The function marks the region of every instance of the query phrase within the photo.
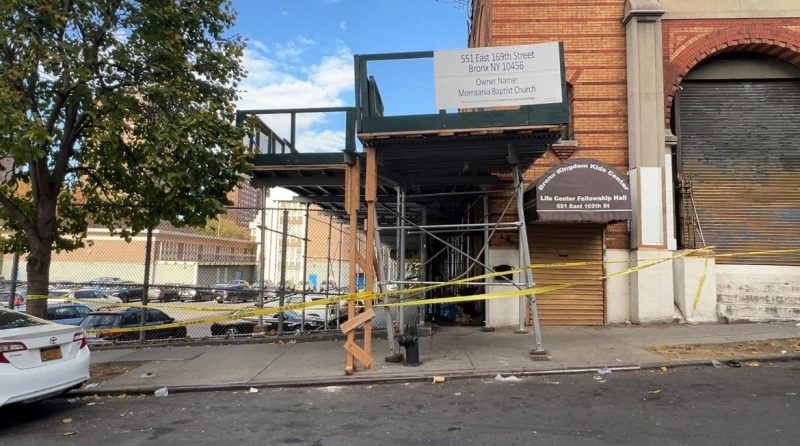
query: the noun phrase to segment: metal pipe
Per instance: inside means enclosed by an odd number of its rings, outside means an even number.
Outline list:
[[[427,263],[427,234],[420,232],[420,238],[419,257],[421,265]],[[421,327],[425,325],[425,314],[427,305],[419,307],[418,319]],[[421,266],[418,272],[421,281],[427,280],[427,268]],[[421,211],[423,224],[427,223],[427,207],[422,207]],[[427,292],[422,292],[422,299],[427,299]]]
[[[329,216],[328,229],[329,227],[328,236],[328,243],[327,252],[326,269],[325,290],[325,294],[326,300],[329,296],[330,288],[331,262],[331,248],[332,238],[333,216]],[[330,307],[326,305],[325,314],[324,329],[328,331],[329,311]]]
[[[266,211],[262,209],[261,214],[261,222],[260,245],[261,254],[260,259],[260,292],[258,300],[258,305],[261,310],[264,306],[265,277],[266,269]],[[266,206],[266,188],[262,186],[261,191],[262,205]],[[259,313],[258,320],[258,326],[263,328],[263,315]]]
[[[398,278],[406,278],[406,258],[405,254],[406,246],[406,232],[405,228],[400,227],[406,219],[406,192],[404,188],[399,188],[399,197],[400,201],[399,206],[399,217],[401,220],[398,224],[399,238],[398,255]],[[405,321],[405,310],[401,306],[398,310],[399,314],[398,318],[399,332],[402,335],[404,331]],[[402,299],[405,297],[402,293],[399,298]],[[400,284],[399,289],[406,288],[401,285]]]
[[[144,329],[147,321],[147,309],[150,281],[150,266],[152,255],[152,248],[153,228],[150,224],[147,229],[146,238],[145,256],[144,275],[144,281],[142,295],[142,305],[140,326],[143,328],[139,333],[139,339],[140,343],[144,344],[146,337],[146,333]]]
[[[522,283],[510,282],[502,282],[498,283],[488,282],[473,282],[457,283],[453,283],[442,281],[406,281],[390,280],[387,282],[394,284],[421,285],[431,285],[448,284],[452,286],[461,286],[484,285],[516,286],[517,287],[525,286],[526,284]]]
[[[488,192],[482,191],[459,191],[457,192],[442,192],[438,193],[416,194],[412,194],[408,195],[409,198],[426,197],[448,196],[463,195],[469,195],[484,194]]]
[[[490,241],[489,226],[488,226],[490,219],[490,203],[489,196],[487,193],[483,198],[483,222],[487,225],[483,230],[483,245],[481,250],[484,254],[483,258],[486,265],[491,265],[490,256]],[[491,319],[490,302],[486,300],[484,302],[484,311],[485,327],[491,328]],[[489,268],[484,267],[484,274],[489,274]],[[488,294],[488,286],[483,291]],[[490,285],[488,283],[484,285]]]
[[[457,229],[429,230],[429,233],[443,234],[456,233],[483,232],[484,230],[488,230],[488,226],[487,228],[477,228]],[[518,231],[518,227],[503,227],[495,229],[497,231]],[[423,234],[423,231],[409,231],[408,234]]]
[[[531,261],[526,228],[524,210],[522,204],[524,200],[523,181],[519,166],[515,164],[514,172],[517,202],[517,209],[519,221],[523,223],[520,229],[519,239],[522,258],[523,265],[530,265]],[[538,354],[545,351],[542,345],[541,334],[538,316],[538,308],[535,295],[529,295],[536,345],[535,350]],[[525,273],[525,278],[529,289],[535,285],[532,268],[526,268]],[[521,313],[521,320],[524,324],[524,315]]]
[[[281,257],[282,257],[280,277],[281,276],[279,292],[279,307],[283,307],[285,305],[286,283],[286,273],[287,251],[288,229],[288,222],[289,212],[286,208],[283,212],[283,226],[282,249]],[[278,313],[278,336],[282,335],[283,333],[284,312],[282,311]]]
[[[438,241],[448,246],[453,250],[458,251],[457,248],[440,237],[427,231],[426,232],[433,238]],[[497,272],[485,264],[476,259],[469,256],[475,262],[484,267],[489,269],[491,273]],[[389,208],[384,205],[385,208],[390,212],[400,215],[396,213],[396,212]],[[403,216],[407,224],[408,223],[413,225],[415,224]],[[506,278],[499,276],[505,281],[512,282]]]
[[[309,209],[310,205],[306,203],[304,227],[304,236],[305,236],[303,256],[303,275],[301,284],[302,288],[302,302],[305,303],[307,295],[307,289],[306,285],[307,277],[308,244],[309,221]],[[301,313],[302,325],[301,332],[305,330],[306,314],[306,309],[304,306]]]
[[[380,231],[374,231],[378,265],[378,270],[379,288],[380,292],[386,292],[388,283],[387,279],[386,266],[383,251],[383,247],[381,243]],[[391,356],[396,356],[399,352],[399,346],[394,331],[393,320],[391,316],[391,307],[384,307],[384,309],[386,320],[386,325]],[[375,221],[377,221],[378,216],[376,211],[373,206],[373,216]],[[388,297],[384,296],[383,299],[384,305],[389,303]]]
[[[427,225],[417,225],[410,221],[411,226],[398,224],[397,226],[385,226],[375,227],[379,230],[402,230],[415,229],[419,230],[436,229],[446,229],[475,228],[482,228],[487,225],[484,223],[462,224]],[[490,226],[503,227],[509,226],[518,227],[522,224],[518,222],[500,222],[488,225]],[[391,212],[396,213],[393,210]]]

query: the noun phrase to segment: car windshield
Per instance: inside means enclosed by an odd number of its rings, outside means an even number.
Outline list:
[[[49,324],[47,322],[22,313],[7,311],[0,311],[0,330],[21,328],[45,325]]]
[[[90,314],[84,318],[84,319],[81,323],[81,327],[86,329],[90,329],[104,327],[113,327],[118,326],[121,319],[121,315],[97,314]]]

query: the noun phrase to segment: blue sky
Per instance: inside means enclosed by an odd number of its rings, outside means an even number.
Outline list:
[[[352,105],[354,100],[353,54],[364,54],[465,48],[467,39],[467,11],[453,4],[434,0],[233,0],[234,7],[239,13],[235,31],[250,41],[245,52],[244,64],[249,73],[243,83],[239,107],[243,109],[317,107]],[[388,115],[435,113],[432,58],[419,60],[370,63],[369,73],[376,78]],[[298,116],[298,148],[301,152],[342,150],[344,138],[343,116],[332,114]],[[289,139],[289,120],[287,116],[264,117],[264,121],[283,136]]]

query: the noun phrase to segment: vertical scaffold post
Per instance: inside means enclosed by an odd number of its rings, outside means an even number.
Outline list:
[[[516,196],[519,227],[519,245],[521,261],[521,267],[529,267],[524,270],[526,288],[529,289],[535,285],[532,269],[530,268],[531,262],[525,217],[523,205],[524,201],[523,180],[518,163],[514,163],[513,167],[514,184]],[[529,295],[535,338],[536,347],[531,350],[531,354],[537,355],[546,354],[542,345],[541,334],[538,316],[537,300],[534,294]],[[525,300],[521,297],[520,314],[520,328],[524,330],[524,324],[526,316]]]

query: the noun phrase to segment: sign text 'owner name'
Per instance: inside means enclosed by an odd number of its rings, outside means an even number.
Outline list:
[[[557,103],[563,102],[560,45],[556,42],[550,43],[519,46],[475,48],[463,50],[435,51],[434,56],[434,66],[437,109],[480,108],[502,106],[515,106]]]

